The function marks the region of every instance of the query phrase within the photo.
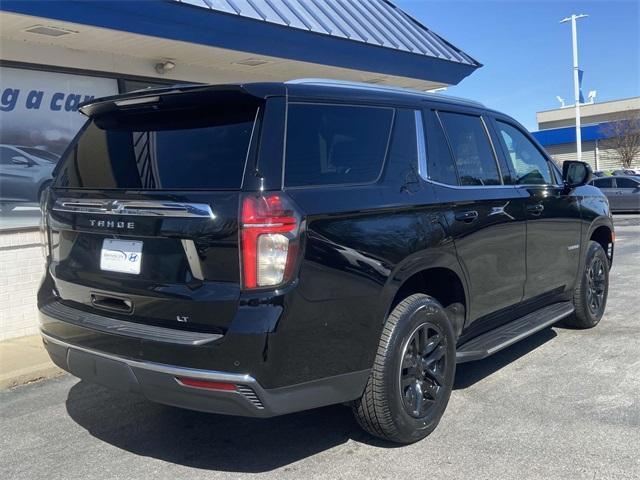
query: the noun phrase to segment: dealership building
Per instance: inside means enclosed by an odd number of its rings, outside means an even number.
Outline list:
[[[79,103],[89,99],[150,87],[178,83],[230,83],[264,81],[284,81],[296,78],[320,77],[431,90],[457,84],[481,66],[476,60],[387,0],[263,0],[49,1],[25,1],[3,0],[0,4],[0,155],[0,296],[0,340],[37,333],[36,290],[44,268],[37,226],[40,217],[36,199],[61,153],[85,120],[77,111]]]
[[[637,119],[636,124],[640,123],[640,97],[631,98],[581,105],[581,122],[582,160],[588,162],[594,170],[613,170],[622,168],[619,156],[614,147],[616,142],[613,138],[616,131],[614,123],[630,119]],[[552,110],[537,112],[536,116],[539,131],[532,133],[558,163],[577,159],[575,109],[571,106]],[[640,154],[631,165],[635,168],[640,168]]]

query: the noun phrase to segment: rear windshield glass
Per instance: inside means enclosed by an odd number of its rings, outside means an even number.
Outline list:
[[[342,184],[358,184],[374,182],[379,176],[385,159],[394,112],[391,108],[310,104],[291,104],[288,110],[285,172],[285,185],[289,187]]]
[[[256,108],[221,116],[201,109],[159,114],[111,116],[90,121],[67,152],[56,178],[56,186],[62,188],[99,189],[240,189],[256,113]]]

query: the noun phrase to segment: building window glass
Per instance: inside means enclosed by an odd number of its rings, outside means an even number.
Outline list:
[[[79,104],[89,99],[118,94],[117,80],[109,78],[102,78],[79,75],[0,67],[0,143],[2,147],[2,162],[0,166],[0,229],[34,227],[38,225],[40,217],[39,206],[39,196],[52,180],[52,173],[60,156],[87,119],[77,111]]]

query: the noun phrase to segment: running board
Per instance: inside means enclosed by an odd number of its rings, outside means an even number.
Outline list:
[[[573,313],[574,309],[572,302],[563,302],[550,305],[474,338],[458,347],[456,357],[457,363],[461,363],[483,359],[557,322]]]

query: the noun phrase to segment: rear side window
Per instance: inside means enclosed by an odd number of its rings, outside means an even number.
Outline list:
[[[460,185],[466,186],[475,185],[501,185],[500,177],[495,157],[486,131],[480,117],[472,115],[443,112],[438,112],[445,130],[454,155],[459,177]]]
[[[449,185],[457,185],[458,183],[454,161],[445,136],[441,126],[434,112],[429,112],[427,119],[427,150],[428,148],[427,160],[428,164],[427,169],[428,177],[433,181]]]
[[[601,188],[613,188],[613,179],[609,178],[603,178],[599,179],[595,179],[593,182],[596,187]]]
[[[381,107],[305,104],[300,103],[288,105],[285,169],[285,186],[290,187],[343,184],[359,184],[373,182],[379,177],[386,155],[394,113],[394,109]]]
[[[626,178],[616,178],[616,184],[617,188],[637,188],[640,184],[636,181],[632,179]]]
[[[518,129],[508,124],[501,121],[496,122],[501,139],[516,176],[516,183],[526,185],[541,185],[553,183],[549,164],[546,159],[531,141]]]
[[[57,177],[57,186],[64,188],[115,189],[240,189],[256,112],[254,109],[230,116],[205,110],[184,111],[170,115],[148,115],[138,118],[113,118],[90,121],[67,153]]]

